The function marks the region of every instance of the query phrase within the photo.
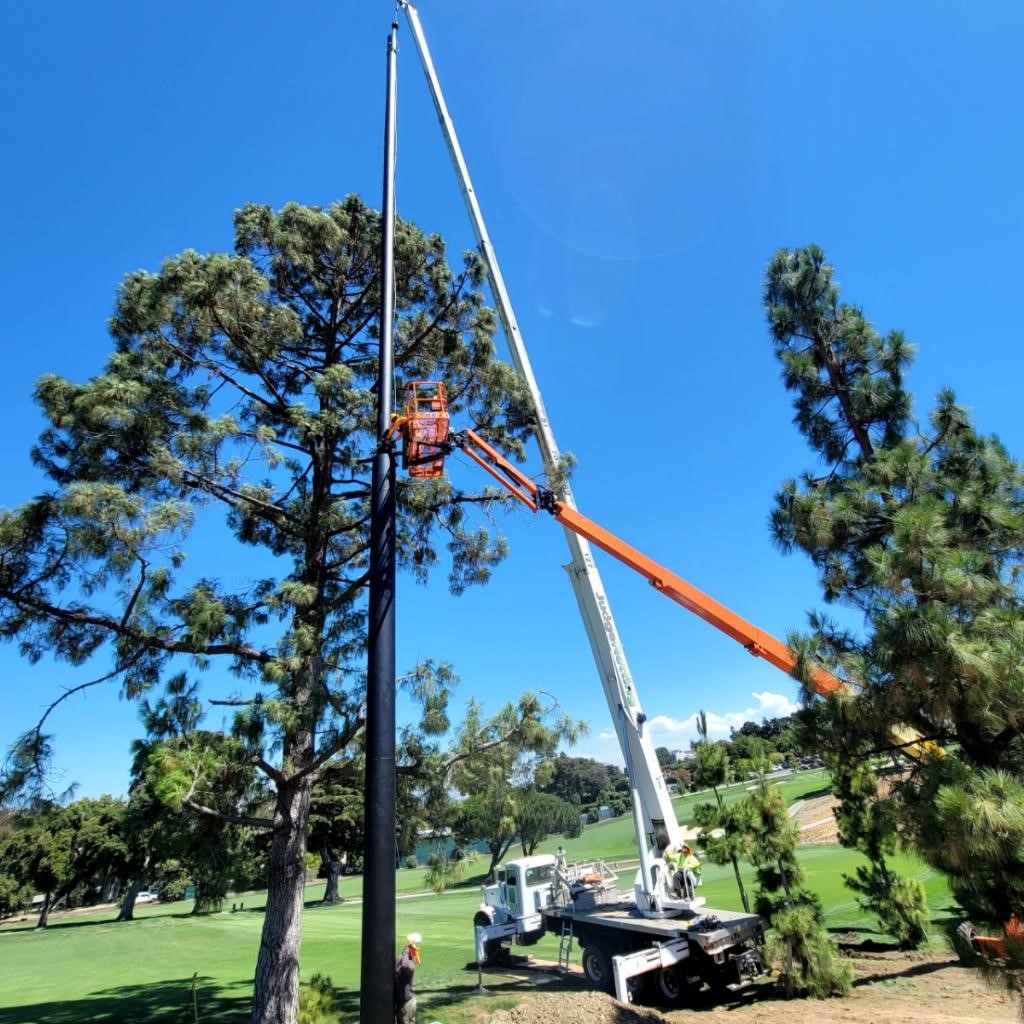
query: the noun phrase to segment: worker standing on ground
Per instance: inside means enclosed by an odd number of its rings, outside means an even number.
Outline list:
[[[413,987],[413,982],[416,969],[421,963],[419,946],[422,940],[420,933],[413,933],[407,936],[407,944],[395,961],[394,1007],[396,1024],[415,1024],[417,1005]]]

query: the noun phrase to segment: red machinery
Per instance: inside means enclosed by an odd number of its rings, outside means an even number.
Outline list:
[[[415,381],[407,386],[404,416],[398,419],[392,427],[392,432],[400,430],[403,437],[403,467],[409,470],[410,476],[421,478],[437,477],[443,474],[450,425],[445,386],[442,382],[429,382]]]

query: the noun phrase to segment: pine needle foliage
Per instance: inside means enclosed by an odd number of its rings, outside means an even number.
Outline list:
[[[706,713],[700,709],[697,719],[698,742],[696,746],[696,764],[694,770],[694,781],[697,787],[712,790],[716,802],[696,805],[693,812],[695,824],[702,829],[702,841],[706,858],[717,864],[731,863],[744,911],[750,913],[750,903],[739,865],[744,856],[749,828],[747,803],[742,802],[726,805],[719,790],[730,779],[730,763],[728,751],[722,746],[709,742]]]
[[[317,972],[312,975],[307,985],[303,986],[300,990],[297,1024],[341,1024],[342,1019],[340,1003],[330,977]]]
[[[842,302],[833,269],[818,246],[777,252],[768,265],[764,293],[768,323],[786,387],[793,394],[794,421],[814,455],[815,466],[779,489],[772,514],[772,531],[781,550],[806,553],[818,571],[824,599],[861,612],[863,628],[841,628],[820,612],[812,615],[810,635],[791,638],[805,665],[817,660],[851,682],[852,693],[834,699],[847,729],[822,735],[839,757],[892,747],[892,729],[905,727],[944,748],[908,767],[909,775],[893,792],[900,835],[927,862],[946,873],[960,903],[980,927],[998,934],[1007,918],[1024,916],[1024,834],[1021,829],[1024,777],[1024,473],[997,437],[981,434],[951,390],[940,391],[926,423],[917,422],[903,377],[915,351],[898,330],[880,335],[857,307]]]
[[[882,930],[896,938],[902,949],[916,949],[927,940],[928,909],[925,888],[918,880],[901,876],[890,867],[887,858],[896,852],[898,845],[898,810],[895,801],[879,797],[877,774],[869,758],[845,759],[829,757],[833,793],[842,801],[837,811],[840,843],[863,853],[869,863],[857,866],[852,875],[844,875],[844,881],[849,888],[860,894],[859,905],[878,916]]]
[[[768,940],[769,955],[779,970],[779,982],[789,997],[802,994],[821,999],[846,995],[851,991],[853,974],[851,964],[837,955],[836,948],[818,919],[813,907],[806,905],[794,905],[781,908],[774,917],[774,930]]]
[[[121,282],[110,324],[114,350],[100,374],[80,384],[50,373],[37,382],[35,396],[48,423],[31,454],[48,481],[44,494],[0,515],[0,634],[32,661],[48,655],[77,668],[100,656],[112,669],[104,678],[134,700],[182,669],[219,667],[238,689],[235,762],[263,773],[273,794],[266,812],[231,814],[233,822],[272,834],[268,905],[257,967],[252,1020],[258,1024],[293,1024],[298,1006],[298,956],[310,794],[321,769],[334,758],[358,755],[364,719],[367,566],[372,463],[376,448],[380,214],[353,195],[329,207],[248,205],[236,211],[234,251],[204,254],[189,250],[166,260],[158,272],[134,271]],[[482,302],[482,262],[471,253],[458,271],[449,266],[443,240],[400,220],[395,237],[395,392],[412,380],[446,380],[455,421],[477,428],[510,457],[521,458],[534,418],[525,383],[495,352],[495,315]],[[398,481],[397,563],[420,583],[441,568],[453,593],[485,582],[506,553],[505,541],[475,510],[496,507],[493,490],[465,491],[446,479],[402,479]],[[223,763],[179,752],[171,787],[176,805],[205,814]],[[402,773],[440,774],[439,732],[448,690],[426,703],[420,734],[403,738]],[[51,748],[40,722],[14,750],[7,782],[21,789],[41,781]],[[220,542],[223,557],[195,566],[188,559],[195,535]],[[517,706],[527,719],[539,709],[530,704]]]
[[[823,924],[820,903],[816,895],[803,887],[804,875],[796,853],[797,825],[789,816],[781,791],[762,776],[754,791],[744,802],[747,806],[747,848],[749,860],[756,866],[759,888],[756,894],[756,912],[767,919],[774,931],[769,940],[769,953],[779,973],[778,981],[789,997],[799,994],[820,998],[848,994],[852,981],[852,970],[840,957]]]

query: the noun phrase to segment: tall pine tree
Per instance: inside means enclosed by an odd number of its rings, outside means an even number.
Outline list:
[[[287,1024],[295,1020],[310,792],[322,768],[357,742],[362,728],[370,468],[377,442],[375,424],[380,217],[354,196],[327,208],[246,206],[235,214],[235,252],[203,255],[190,250],[165,262],[159,273],[133,272],[121,284],[110,326],[116,347],[102,374],[79,385],[54,374],[39,380],[35,394],[49,423],[32,454],[49,481],[47,493],[0,517],[0,633],[33,659],[49,654],[77,666],[102,655],[125,696],[138,697],[187,663],[233,675],[242,707],[235,748],[266,777],[273,794],[269,814],[234,816],[238,823],[272,830],[268,903],[256,973],[253,1022]],[[511,368],[494,357],[494,316],[482,303],[480,262],[471,256],[458,274],[449,269],[442,240],[401,222],[396,231],[396,394],[412,379],[446,379],[454,415],[519,457],[533,417],[524,386]],[[504,543],[466,514],[484,494],[465,493],[443,479],[399,482],[399,565],[423,581],[448,549],[451,589],[484,582],[504,552]],[[171,772],[168,786],[184,807],[206,813],[204,769],[224,771],[207,753]],[[21,783],[50,745],[39,729],[27,735],[11,763]],[[194,527],[221,555],[193,564],[186,559]]]
[[[864,628],[843,629],[821,614],[812,617],[813,635],[795,641],[806,656],[821,659],[854,684],[844,712],[848,725],[873,748],[885,748],[893,725],[906,724],[946,749],[915,765],[897,794],[905,837],[926,861],[946,873],[960,903],[978,923],[997,930],[1010,915],[1024,916],[1024,606],[1021,589],[1024,548],[1024,478],[1019,465],[995,437],[980,434],[951,391],[941,391],[926,426],[915,421],[903,377],[914,351],[898,331],[879,335],[858,308],[844,303],[822,250],[814,247],[776,253],[768,267],[763,299],[786,387],[794,394],[795,422],[817,458],[816,466],[778,492],[772,518],[775,536],[783,551],[804,551],[818,569],[825,599],[861,612]]]

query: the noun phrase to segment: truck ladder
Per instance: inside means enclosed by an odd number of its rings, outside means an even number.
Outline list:
[[[573,920],[563,920],[562,925],[562,930],[560,936],[558,956],[558,965],[559,969],[565,972],[569,971],[574,936],[573,931]]]

